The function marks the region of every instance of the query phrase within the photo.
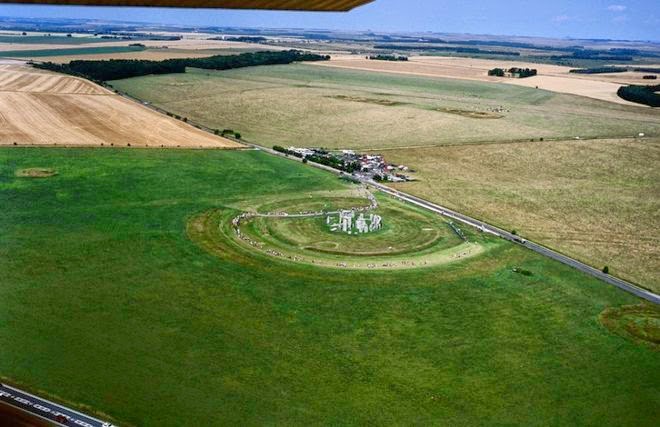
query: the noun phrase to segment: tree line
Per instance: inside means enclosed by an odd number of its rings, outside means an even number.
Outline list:
[[[491,76],[504,77],[508,74],[513,77],[523,78],[535,76],[537,75],[537,69],[521,68],[514,67],[507,69],[499,68],[495,68],[488,71],[488,75]]]
[[[233,42],[254,43],[265,43],[269,40],[265,37],[259,36],[238,36],[234,37],[212,37],[207,40],[217,40]]]
[[[237,55],[219,55],[203,58],[168,59],[160,61],[125,59],[99,60],[75,60],[65,64],[58,64],[50,62],[32,64],[37,68],[60,72],[86,78],[99,82],[156,74],[184,73],[187,67],[215,70],[223,70],[253,66],[265,65],[288,64],[295,62],[329,60],[331,56],[314,54],[295,50],[245,53]]]
[[[378,54],[378,55],[367,56],[367,59],[371,60],[392,61],[404,61],[404,62],[409,60],[409,58],[405,56],[389,55]]]
[[[308,161],[315,163],[324,165],[339,170],[350,173],[360,170],[361,166],[358,162],[347,162],[333,155],[329,154],[323,155],[320,153],[317,154],[304,156],[303,154],[290,150],[278,145],[273,146],[273,150],[284,154],[293,156],[302,159],[305,164]]]
[[[520,56],[520,52],[495,50],[486,50],[477,48],[463,47],[435,46],[423,46],[399,44],[380,44],[374,45],[374,49],[406,51],[431,51],[448,52],[470,54],[492,55],[509,56]]]
[[[578,69],[574,69],[570,70],[570,73],[585,74],[591,74],[614,73],[625,72],[629,71],[640,72],[656,73],[660,73],[660,68],[652,67],[629,67],[607,66],[602,67],[586,68]]]
[[[617,91],[618,96],[628,101],[646,105],[653,107],[660,107],[660,85],[648,86],[631,85],[629,86],[623,86]]]

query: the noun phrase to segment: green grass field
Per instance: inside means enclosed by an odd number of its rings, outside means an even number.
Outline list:
[[[248,251],[207,252],[188,238],[188,220],[208,210],[241,211],[296,197],[326,197],[353,189],[330,174],[257,152],[0,148],[0,376],[29,389],[112,416],[119,425],[162,426],[191,425],[404,425],[550,425],[655,426],[660,404],[660,352],[602,327],[598,317],[607,308],[639,303],[637,299],[610,286],[506,242],[474,259],[433,268],[395,271],[347,271],[279,262],[266,262]],[[42,178],[18,177],[19,170],[45,168],[58,174]]]
[[[184,74],[142,77],[111,82],[115,88],[213,128],[228,128],[240,131],[246,139],[265,146],[279,145],[318,146],[333,148],[379,149],[397,147],[464,144],[468,143],[576,137],[631,136],[643,132],[649,135],[660,135],[660,117],[652,109],[626,106],[574,96],[503,84],[408,76],[328,68],[306,64],[284,65],[225,71],[190,70]],[[479,119],[446,112],[452,110],[490,112],[502,107],[504,111],[500,119]]]
[[[382,228],[368,234],[357,234],[357,229],[353,228],[350,235],[327,224],[327,219],[336,224],[338,215],[322,215],[311,217],[295,217],[296,213],[322,210],[329,212],[338,209],[356,208],[368,204],[367,198],[333,198],[316,196],[312,206],[338,206],[330,210],[320,207],[310,209],[310,198],[283,200],[272,210],[256,209],[259,213],[274,212],[288,212],[293,216],[261,216],[245,218],[238,225],[232,222],[242,212],[217,209],[206,212],[191,219],[188,226],[188,232],[192,239],[210,252],[223,256],[228,252],[242,250],[261,256],[265,264],[279,261],[332,268],[349,269],[390,270],[426,268],[460,262],[480,255],[500,245],[503,241],[468,230],[453,230],[450,224],[437,215],[410,206],[387,197],[379,197],[378,207],[364,214],[368,218],[369,212],[383,217]]]
[[[649,136],[660,134],[660,116],[655,109],[634,107],[509,85],[416,77],[316,67],[312,65],[294,65],[221,72],[190,70],[185,74],[145,77],[113,82],[115,87],[212,127],[238,129],[246,139],[263,145],[308,146],[361,149],[372,147],[396,164],[405,164],[418,171],[419,181],[398,186],[406,191],[523,234],[599,268],[610,266],[613,274],[658,292],[660,268],[657,233],[659,205],[657,164],[658,150],[657,138],[616,140],[615,136],[633,136],[641,132]],[[466,117],[469,110],[505,117],[483,119]],[[505,112],[492,109],[504,105]],[[598,137],[607,139],[583,140]]]
[[[87,55],[98,54],[108,54],[143,51],[146,48],[139,46],[104,46],[100,47],[73,48],[61,49],[51,49],[29,50],[0,50],[0,57],[12,57],[29,58],[57,56]]]

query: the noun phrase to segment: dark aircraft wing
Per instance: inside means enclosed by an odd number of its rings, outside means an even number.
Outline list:
[[[0,0],[1,3],[45,4],[76,5],[115,6],[138,6],[208,8],[253,9],[325,11],[347,11],[364,4],[369,3],[374,0],[7,0]]]

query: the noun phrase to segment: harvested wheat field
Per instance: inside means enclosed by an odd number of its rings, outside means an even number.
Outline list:
[[[229,140],[211,135],[182,122],[158,113],[126,99],[90,82],[73,77],[37,71],[22,65],[0,64],[0,145],[33,145],[175,147],[198,148],[236,148],[242,146]]]
[[[195,58],[209,57],[215,55],[229,55],[243,52],[238,50],[217,50],[213,51],[205,50],[195,50],[161,49],[151,48],[146,50],[129,52],[67,55],[58,55],[39,57],[38,60],[43,62],[64,63],[68,63],[74,60],[108,60],[112,59],[135,60],[145,60],[160,61],[170,59]]]
[[[108,95],[113,93],[105,89],[86,80],[69,76],[55,74],[29,68],[24,65],[0,64],[0,92],[50,93],[57,94],[102,95]]]
[[[267,47],[252,43],[234,42],[219,40],[215,40],[188,38],[184,38],[180,40],[165,41],[159,40],[142,40],[137,42],[144,45],[148,48],[166,47],[172,49],[206,50],[223,49],[238,49],[261,50],[265,49],[270,50],[284,50],[285,48],[274,46],[267,46]],[[127,45],[127,41],[115,41],[117,42],[99,43],[94,43],[93,46],[123,46]]]
[[[258,50],[262,49],[275,50],[286,49],[278,46],[271,46],[265,47],[252,43],[234,42],[219,40],[208,40],[185,38],[180,40],[140,40],[130,41],[126,40],[114,41],[100,41],[97,39],[90,39],[89,43],[63,44],[35,43],[2,43],[0,40],[0,51],[5,50],[24,50],[69,49],[73,47],[77,48],[94,47],[98,48],[109,47],[126,46],[132,43],[139,43],[149,48],[162,48],[196,50],[206,50],[241,49]]]
[[[555,92],[577,95],[627,105],[636,105],[620,98],[615,94],[621,85],[639,83],[641,73],[618,73],[618,77],[605,77],[598,75],[570,74],[570,67],[553,65],[468,58],[419,56],[409,58],[409,61],[403,62],[368,60],[361,56],[349,55],[333,56],[332,61],[315,63],[313,65],[320,66],[413,75],[429,77],[437,77],[490,82],[498,82],[529,87],[534,87]],[[535,68],[540,72],[538,76],[523,79],[503,78],[488,76],[487,71],[495,67],[508,68],[512,67]]]
[[[15,59],[24,60],[36,59],[41,62],[68,63],[74,60],[101,60],[122,59],[145,60],[160,61],[169,59],[200,58],[221,55],[235,55],[248,52],[253,52],[266,49],[260,48],[235,48],[213,49],[179,49],[157,48],[155,47],[142,50],[123,52],[95,53],[84,53],[72,54],[65,50],[61,50],[61,54],[55,49],[52,55],[32,58],[28,54],[24,56],[18,55],[14,56]]]
[[[512,84],[529,87],[534,87],[554,92],[572,94],[621,104],[642,106],[642,104],[637,104],[623,100],[616,94],[622,84],[593,79],[589,79],[585,77],[579,78],[575,78],[569,75],[540,75],[522,79],[504,79],[504,83]]]

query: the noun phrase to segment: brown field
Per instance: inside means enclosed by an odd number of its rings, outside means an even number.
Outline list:
[[[44,178],[51,177],[57,175],[57,171],[47,168],[29,168],[27,169],[23,169],[17,170],[15,174],[17,177],[32,178]]]
[[[286,48],[279,46],[265,46],[251,43],[233,42],[218,40],[207,40],[196,35],[187,35],[182,40],[165,41],[151,40],[94,42],[73,45],[59,44],[0,43],[0,51],[25,51],[25,57],[19,53],[12,55],[11,59],[24,60],[34,59],[43,62],[67,63],[73,60],[98,60],[121,59],[160,60],[183,58],[196,58],[217,55],[227,55],[264,50],[282,50]],[[64,55],[42,56],[34,58],[29,56],[29,51],[36,50],[66,50],[74,48],[96,48],[126,46],[131,43],[139,43],[144,45],[148,48],[142,51]]]
[[[74,77],[55,74],[29,68],[22,65],[4,64],[0,64],[0,93],[11,92],[67,94],[90,95],[108,95],[112,93],[104,88],[94,84],[86,80]]]
[[[180,40],[167,41],[163,40],[141,40],[131,41],[127,40],[103,42],[83,43],[74,45],[66,44],[53,44],[5,43],[0,43],[0,50],[39,50],[64,49],[94,47],[125,46],[132,43],[139,43],[144,45],[148,48],[159,48],[166,47],[170,49],[195,50],[214,50],[237,49],[258,50],[262,49],[275,50],[280,50],[285,48],[274,46],[263,46],[251,43],[231,42],[219,40],[208,40],[185,38]]]
[[[236,148],[241,146],[229,140],[211,135],[175,119],[163,115],[112,93],[90,82],[72,77],[35,71],[25,66],[11,65],[0,65],[0,145],[45,145],[90,146],[112,145],[116,146],[212,148]]]
[[[180,40],[168,41],[146,40],[148,41],[136,41],[136,43],[141,43],[150,48],[166,46],[171,49],[205,50],[224,49],[241,49],[258,50],[262,49],[279,50],[284,48],[272,47],[267,47],[260,45],[251,43],[233,42],[218,40],[210,40],[195,38],[184,38]],[[118,42],[99,43],[95,43],[89,46],[125,46],[130,42],[124,41],[116,41]],[[88,45],[78,45],[82,47]]]
[[[242,52],[238,50],[190,50],[168,49],[158,49],[154,48],[141,51],[98,54],[84,54],[60,56],[51,56],[35,58],[42,62],[67,63],[74,60],[96,60],[127,59],[150,60],[159,61],[168,59],[195,58],[207,57],[215,55],[228,55]],[[31,59],[27,57],[23,59]]]
[[[53,44],[49,44],[11,43],[0,43],[0,51],[9,50],[24,50],[26,51],[31,50],[54,49],[69,49],[73,47],[90,47],[98,44],[83,44],[79,45]]]
[[[612,273],[656,291],[660,291],[660,237],[658,230],[660,213],[660,139],[643,139],[510,143],[440,147],[386,151],[386,157],[393,162],[405,164],[418,171],[419,181],[396,185],[396,187],[510,230],[516,229],[521,235],[573,256],[598,268],[608,265]]]
[[[506,79],[505,83],[529,87],[537,87],[542,89],[560,93],[567,93],[621,104],[632,105],[640,105],[623,100],[616,93],[623,83],[619,83],[604,81],[597,79],[589,79],[586,75],[576,78],[569,75],[542,75],[529,78],[521,79]]]
[[[412,75],[492,82],[499,82],[529,87],[535,87],[555,92],[571,94],[628,105],[634,105],[616,96],[616,92],[622,84],[638,84],[645,73],[626,72],[613,75],[582,75],[569,73],[570,67],[542,64],[467,58],[418,56],[412,57],[406,62],[400,62],[368,60],[361,56],[349,55],[333,56],[332,61],[315,63],[318,66],[335,67],[369,71],[374,71]],[[487,76],[487,70],[497,67],[515,67],[537,68],[539,72],[538,76],[522,79],[502,78]]]

